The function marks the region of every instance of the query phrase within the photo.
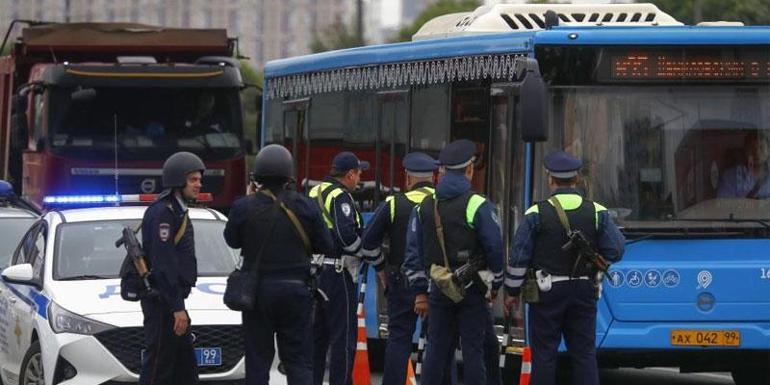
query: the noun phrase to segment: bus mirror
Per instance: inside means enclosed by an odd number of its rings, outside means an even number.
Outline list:
[[[541,76],[538,64],[536,60],[532,58],[521,58],[522,63],[525,67],[523,73],[523,77],[519,86],[519,120],[522,138],[526,142],[537,142],[546,141],[548,137],[548,124],[546,110],[547,102],[546,85]]]

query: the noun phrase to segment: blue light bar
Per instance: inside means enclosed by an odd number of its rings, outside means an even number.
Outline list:
[[[74,195],[70,196],[46,196],[43,200],[44,203],[48,205],[79,205],[96,204],[115,203],[119,203],[121,200],[120,196],[116,195]]]
[[[4,180],[0,180],[0,198],[9,198],[13,196],[14,195],[13,188],[11,184]]]

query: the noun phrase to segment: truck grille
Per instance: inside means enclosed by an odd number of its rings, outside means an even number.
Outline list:
[[[222,349],[222,366],[203,366],[198,368],[199,374],[205,374],[222,373],[232,370],[244,355],[242,329],[240,325],[204,325],[198,326],[192,325],[192,331],[197,337],[195,347],[218,347]],[[113,329],[95,335],[98,341],[108,349],[127,369],[135,374],[140,373],[141,363],[141,351],[144,346],[144,333],[143,328],[134,327]]]

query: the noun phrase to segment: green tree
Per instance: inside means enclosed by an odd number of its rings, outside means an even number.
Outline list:
[[[332,50],[356,47],[366,45],[366,42],[357,35],[355,28],[350,26],[339,18],[334,23],[325,28],[321,33],[315,33],[309,47],[312,53],[317,53]]]
[[[663,11],[669,14],[679,21],[687,24],[692,25],[700,21],[740,21],[747,25],[766,25],[770,24],[770,1],[764,0],[644,0],[639,2],[648,2],[654,4]],[[696,21],[696,14],[700,13],[701,19]]]
[[[428,21],[438,16],[452,13],[473,11],[480,5],[480,1],[476,0],[440,0],[425,9],[415,20],[412,24],[402,27],[391,41],[396,42],[410,41],[413,35]]]
[[[257,131],[257,127],[259,116],[257,112],[257,104],[261,102],[260,91],[263,86],[263,73],[254,69],[247,60],[241,60],[241,74],[244,83],[250,85],[257,85],[259,89],[255,87],[247,87],[243,92],[242,97],[242,101],[244,108],[244,137],[252,141],[254,145],[258,145]],[[248,167],[253,166],[253,156],[248,157]]]

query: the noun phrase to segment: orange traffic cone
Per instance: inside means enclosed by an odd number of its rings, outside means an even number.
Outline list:
[[[407,374],[406,381],[405,385],[417,385],[417,383],[415,375],[412,364],[411,358],[410,357],[407,363]]]
[[[519,385],[530,385],[530,378],[532,366],[531,359],[531,351],[529,347],[524,347],[522,355],[521,369],[520,376]]]
[[[360,300],[358,304],[357,313],[358,324],[357,335],[357,346],[354,363],[353,374],[353,385],[371,385],[371,375],[368,357],[367,341],[366,332],[364,310],[363,300]],[[365,281],[363,281],[361,292],[365,292]]]

